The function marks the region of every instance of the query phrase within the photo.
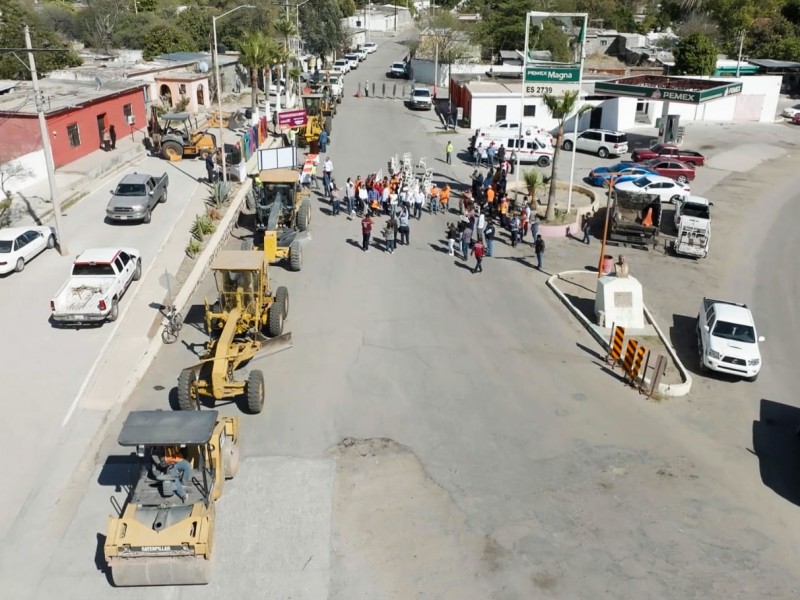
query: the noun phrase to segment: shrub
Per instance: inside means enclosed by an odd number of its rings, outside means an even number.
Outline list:
[[[190,237],[189,241],[185,250],[187,255],[191,258],[194,258],[202,249],[202,243],[194,237]]]

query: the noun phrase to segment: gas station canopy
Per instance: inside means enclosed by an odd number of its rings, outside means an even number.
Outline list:
[[[647,75],[640,75],[605,81],[597,81],[594,86],[596,95],[605,93],[609,95],[694,104],[700,104],[713,100],[742,93],[742,83],[736,79],[730,82],[717,80]]]

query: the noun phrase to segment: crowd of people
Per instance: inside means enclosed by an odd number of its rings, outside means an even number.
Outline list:
[[[540,219],[532,209],[528,196],[524,196],[521,205],[514,205],[507,192],[507,176],[511,163],[505,160],[505,152],[501,145],[500,152],[492,152],[486,166],[477,166],[472,174],[470,188],[455,193],[448,182],[441,186],[434,184],[426,193],[418,179],[411,187],[404,186],[400,174],[350,178],[340,187],[333,176],[333,164],[329,157],[325,158],[322,168],[322,195],[330,201],[332,217],[345,212],[348,219],[360,218],[362,238],[361,248],[365,252],[369,251],[379,219],[386,218],[380,230],[384,253],[393,254],[399,246],[409,246],[412,220],[419,220],[426,211],[431,215],[459,215],[458,221],[446,223],[445,232],[448,255],[459,257],[466,262],[473,256],[476,262],[471,272],[481,274],[483,257],[493,257],[498,228],[507,231],[512,248],[524,243],[533,246],[537,261],[536,268],[542,269],[546,243],[539,233]],[[317,164],[302,184],[318,186]],[[446,154],[452,153],[452,144],[448,142]]]

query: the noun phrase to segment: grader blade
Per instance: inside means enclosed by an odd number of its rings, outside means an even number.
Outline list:
[[[211,561],[199,556],[190,557],[171,557],[112,559],[109,564],[114,585],[118,587],[141,586],[186,585],[204,585],[209,583],[211,575]]]
[[[288,332],[273,338],[264,338],[263,344],[260,350],[257,351],[251,360],[255,360],[263,358],[291,348],[293,345],[291,332]]]

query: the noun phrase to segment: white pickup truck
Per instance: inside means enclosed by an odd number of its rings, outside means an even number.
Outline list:
[[[58,324],[112,321],[117,319],[119,311],[118,302],[129,286],[131,282],[140,279],[142,272],[141,255],[138,250],[131,248],[99,248],[86,250],[79,255],[74,262],[70,278],[59,290],[50,302],[53,322]]]
[[[674,223],[677,230],[677,236],[672,248],[676,254],[698,258],[704,258],[708,255],[711,231],[711,222],[710,207],[712,203],[706,198],[695,196],[688,196],[675,199]]]
[[[756,380],[761,368],[761,358],[758,343],[764,341],[764,337],[758,337],[752,314],[745,304],[703,298],[698,315],[697,338],[700,371],[711,370],[743,377],[750,381]]]

